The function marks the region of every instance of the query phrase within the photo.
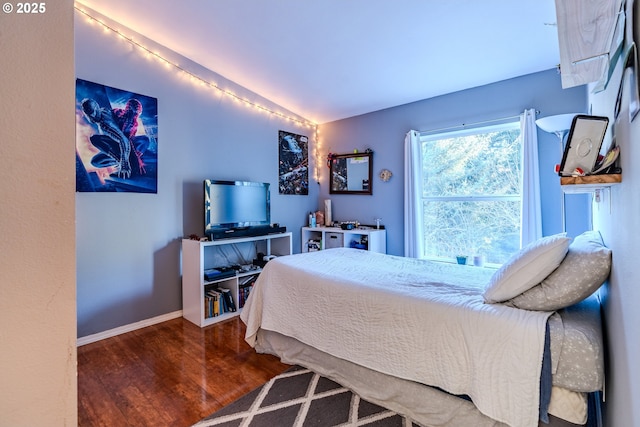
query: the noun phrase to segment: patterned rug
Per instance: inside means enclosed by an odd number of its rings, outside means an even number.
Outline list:
[[[418,425],[405,417],[362,399],[351,391],[334,382],[307,369],[296,366],[199,422],[192,427],[222,426],[227,427],[243,426],[252,427],[281,427],[306,426],[329,427],[337,426],[402,427],[418,427]]]

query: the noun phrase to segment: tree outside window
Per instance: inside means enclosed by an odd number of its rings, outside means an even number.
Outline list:
[[[519,123],[509,123],[476,129],[422,136],[421,141],[423,160],[422,175],[423,191],[423,216],[425,249],[424,258],[450,260],[459,255],[484,255],[488,264],[502,264],[519,249],[521,221],[522,144]]]

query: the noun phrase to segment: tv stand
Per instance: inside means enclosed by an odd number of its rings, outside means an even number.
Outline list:
[[[239,315],[247,295],[249,294],[251,285],[262,270],[255,265],[245,269],[235,269],[235,265],[240,266],[256,258],[259,252],[267,256],[283,256],[292,254],[292,232],[283,232],[281,233],[225,239],[210,241],[202,241],[187,239],[182,239],[182,295],[183,317],[195,324],[202,327]],[[214,316],[208,311],[207,300],[207,295],[210,290],[219,288],[228,289],[237,310]],[[205,273],[218,268],[222,271],[220,276],[212,274],[205,277]]]
[[[264,236],[272,234],[280,234],[286,232],[286,227],[280,226],[275,227],[270,225],[264,226],[242,227],[230,229],[212,230],[207,233],[211,241],[214,241],[224,239],[247,237],[253,237]]]

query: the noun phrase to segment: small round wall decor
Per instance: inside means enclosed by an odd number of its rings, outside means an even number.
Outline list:
[[[385,182],[389,181],[392,176],[392,172],[387,169],[383,169],[379,174],[380,179]]]

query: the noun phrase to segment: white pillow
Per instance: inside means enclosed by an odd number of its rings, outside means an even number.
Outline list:
[[[565,233],[544,237],[526,246],[516,253],[493,274],[484,292],[484,300],[488,303],[503,302],[521,294],[539,283],[557,268],[567,253],[571,239],[567,237]]]
[[[604,245],[599,231],[587,231],[575,237],[570,245],[566,256],[557,268],[538,284],[513,298],[504,304],[528,310],[543,311],[555,311],[575,304],[585,299],[595,292],[606,280],[611,270],[612,251]]]

